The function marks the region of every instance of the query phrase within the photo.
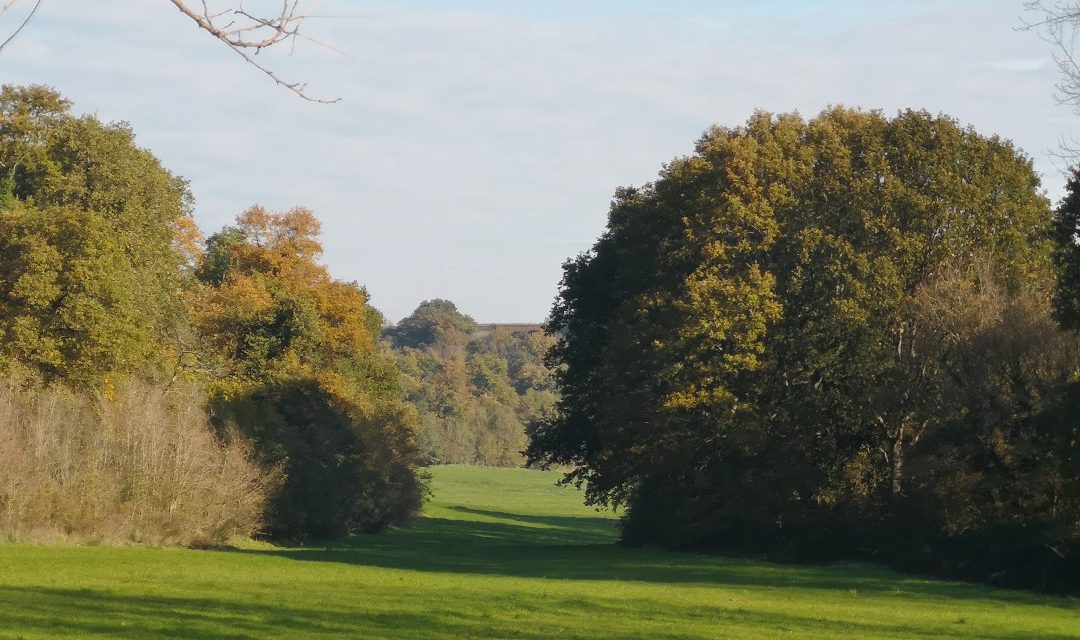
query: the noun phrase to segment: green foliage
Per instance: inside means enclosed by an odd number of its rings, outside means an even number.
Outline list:
[[[387,336],[397,348],[418,348],[438,343],[452,342],[456,338],[472,334],[477,328],[475,321],[470,317],[458,312],[456,306],[450,300],[435,299],[422,302],[412,314],[387,331]]]
[[[528,425],[550,414],[557,399],[550,372],[543,363],[543,358],[552,341],[537,328],[479,327],[471,318],[458,312],[454,304],[444,300],[432,300],[420,304],[415,312],[384,333],[395,353],[403,375],[402,387],[406,401],[415,407],[420,416],[422,447],[428,460],[437,463],[476,464],[494,466],[520,466],[524,461],[522,453],[527,443],[526,432]]]
[[[475,353],[468,361],[471,385],[482,395],[489,395],[503,404],[511,404],[514,399],[514,389],[510,386],[508,366],[506,360],[493,353]]]
[[[70,103],[47,87],[5,87],[0,88],[0,337],[2,354],[36,368],[47,377],[100,387],[108,376],[157,366],[169,355],[178,326],[184,321],[181,300],[183,256],[177,245],[178,231],[191,223],[188,214],[190,199],[185,183],[164,169],[153,155],[135,145],[133,132],[124,124],[104,124],[90,116],[77,117],[69,114]]]
[[[568,263],[548,330],[560,337],[551,357],[562,395],[557,417],[535,429],[529,452],[535,461],[575,465],[569,479],[587,484],[590,501],[630,505],[626,536],[636,540],[784,553],[835,552],[847,543],[888,555],[917,543],[904,517],[919,523],[919,535],[969,535],[1008,523],[1056,521],[1058,542],[1080,538],[1075,501],[1024,499],[1066,479],[1061,468],[1041,460],[1055,455],[1029,433],[1034,423],[1061,403],[1061,389],[1080,360],[1047,316],[1051,276],[1050,210],[1028,158],[998,137],[984,137],[945,118],[908,110],[894,117],[834,107],[808,122],[794,115],[755,114],[743,128],[713,128],[698,142],[695,155],[672,161],[653,185],[617,192],[607,230],[591,251]],[[996,465],[972,486],[963,485],[960,469]],[[972,503],[957,511],[956,495]]]
[[[947,343],[935,354],[933,368],[944,370],[937,377],[937,410],[948,422],[944,427],[928,431],[914,450],[911,472],[916,490],[931,494],[940,513],[949,514],[938,525],[953,534],[962,534],[989,525],[1022,522],[1033,529],[1055,528],[1047,542],[1068,540],[1076,535],[1076,523],[1080,521],[1080,495],[1070,489],[1080,478],[1067,462],[1076,453],[1076,419],[1071,413],[1073,377],[1080,366],[1080,344],[1074,335],[1059,331],[1045,297],[1005,293],[984,279],[955,278],[941,282],[922,299],[923,316],[935,317]]]
[[[796,566],[614,545],[618,529],[611,515],[583,507],[579,492],[556,486],[557,472],[443,466],[432,470],[433,498],[418,521],[378,536],[361,536],[324,546],[282,547],[249,544],[236,552],[126,548],[79,549],[15,545],[0,546],[0,634],[30,640],[74,640],[88,637],[142,639],[176,636],[194,640],[214,640],[238,635],[253,640],[288,638],[429,639],[495,638],[603,640],[729,638],[735,640],[908,640],[912,639],[1057,640],[1073,637],[1080,621],[1077,600],[920,579],[863,565]]]
[[[111,223],[98,215],[73,208],[32,209],[18,201],[0,216],[0,296],[5,302],[0,320],[4,350],[9,357],[35,367],[50,379],[65,379],[93,386],[111,372],[130,371],[152,361],[157,352],[154,310],[143,304],[134,285],[141,275],[122,246],[116,240]]]
[[[184,378],[196,378],[211,388],[217,428],[238,430],[252,441],[254,454],[270,473],[282,472],[286,479],[272,499],[271,533],[302,536],[377,530],[406,519],[418,510],[425,488],[418,466],[415,417],[399,399],[394,362],[380,353],[381,315],[369,305],[366,292],[354,283],[335,281],[319,263],[318,220],[303,208],[278,215],[255,206],[205,243],[189,214],[191,199],[184,181],[164,170],[153,155],[135,145],[133,132],[124,124],[103,124],[93,117],[70,115],[70,103],[48,87],[3,87],[0,91],[0,366],[28,365],[48,381],[70,382],[110,399],[128,376],[159,379],[167,391]],[[261,494],[243,507],[260,511],[264,498]]]
[[[380,407],[381,413],[371,413],[332,395],[315,379],[300,379],[259,386],[216,402],[217,410],[254,443],[259,458],[267,467],[283,469],[286,480],[281,489],[271,496],[268,512],[271,533],[279,536],[329,538],[357,532],[374,532],[405,521],[417,513],[422,490],[416,471],[395,447],[402,447],[399,430],[409,425],[410,416],[391,407]]]
[[[1071,329],[1080,329],[1080,171],[1074,169],[1066,185],[1066,195],[1055,211],[1052,235],[1054,243],[1054,260],[1057,271],[1057,285],[1054,298],[1055,310],[1062,325]]]
[[[271,533],[290,536],[332,536],[359,531],[375,531],[403,521],[418,511],[425,487],[417,469],[418,457],[414,417],[398,399],[396,373],[393,362],[379,353],[377,339],[383,317],[368,305],[368,294],[355,284],[334,280],[317,260],[322,250],[316,239],[320,224],[305,208],[277,214],[255,206],[240,216],[237,225],[211,237],[196,274],[204,285],[192,303],[192,313],[210,351],[209,361],[215,365],[215,413],[223,425],[235,424],[252,442],[262,463],[283,470],[286,482],[271,502]]]

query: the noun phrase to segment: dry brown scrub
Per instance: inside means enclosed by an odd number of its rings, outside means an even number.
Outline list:
[[[78,394],[60,386],[40,386],[19,375],[0,381],[0,536],[12,540],[40,540],[62,537],[86,541],[122,542],[196,546],[219,544],[233,536],[254,534],[260,525],[267,494],[276,478],[251,462],[245,445],[238,437],[223,441],[215,436],[207,418],[204,397],[196,387],[168,389],[140,383],[127,384],[110,400]]]

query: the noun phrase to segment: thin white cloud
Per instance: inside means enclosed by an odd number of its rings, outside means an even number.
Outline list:
[[[125,0],[106,3],[51,0],[48,11],[0,59],[4,81],[52,83],[76,101],[76,109],[131,122],[141,142],[193,183],[201,225],[213,231],[255,200],[272,207],[311,206],[324,222],[326,259],[335,275],[367,285],[377,306],[396,320],[424,298],[445,297],[482,321],[538,320],[548,312],[564,259],[590,246],[604,225],[610,197],[616,186],[650,181],[664,162],[691,150],[695,140],[710,123],[739,124],[756,108],[812,114],[831,103],[894,110],[908,106],[949,113],[968,124],[1012,138],[1034,156],[1053,194],[1061,181],[1046,152],[1075,130],[1072,115],[1053,102],[1054,69],[1045,44],[1033,33],[1018,33],[1016,2],[911,2],[887,15],[844,0],[823,3],[817,12],[783,16],[783,3],[749,13],[744,2],[670,1],[639,15],[625,10],[612,19],[599,7],[589,19],[572,16],[575,3],[559,1],[538,5],[476,3],[471,11],[353,2],[323,2],[324,13],[365,14],[369,18],[313,23],[311,33],[348,51],[350,58],[306,44],[291,56],[265,54],[284,77],[306,79],[315,95],[341,96],[344,102],[330,107],[298,101],[189,25],[165,3]]]

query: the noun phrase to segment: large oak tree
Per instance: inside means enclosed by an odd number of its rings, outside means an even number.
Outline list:
[[[960,391],[955,379],[977,343],[989,333],[1023,329],[1002,309],[1035,308],[1040,331],[1056,332],[1046,312],[1052,287],[1050,209],[1029,159],[1006,140],[979,134],[946,117],[910,110],[892,116],[835,107],[807,121],[796,115],[757,113],[743,127],[710,129],[699,141],[693,155],[672,160],[654,183],[617,192],[606,231],[591,251],[569,262],[548,329],[559,339],[550,357],[562,394],[558,417],[537,430],[529,449],[533,460],[574,466],[569,479],[586,484],[592,502],[628,505],[627,537],[676,544],[772,547],[837,534],[841,523],[878,524],[896,516],[912,496],[928,491],[925,442],[970,427],[964,456],[1009,457],[1022,430],[1018,416],[1034,416],[1053,394],[1017,399],[998,424],[963,422],[989,394],[1006,396],[1006,382],[1028,389],[1060,388],[1069,372],[1069,359],[1043,359],[1054,371],[1024,369],[1015,350],[979,351],[1001,359]],[[1040,341],[1011,341],[1027,355],[1062,352],[1055,337]],[[946,312],[956,304],[1000,310],[984,316]],[[1002,379],[997,373],[1003,361],[1019,380]],[[982,397],[971,390],[990,379]],[[999,513],[987,506],[978,517]],[[944,507],[928,507],[937,519]]]

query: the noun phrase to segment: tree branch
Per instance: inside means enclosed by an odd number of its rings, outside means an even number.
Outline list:
[[[311,40],[300,34],[300,25],[308,16],[297,13],[299,0],[283,0],[280,13],[269,16],[254,15],[244,10],[242,4],[235,9],[212,12],[205,0],[201,2],[202,10],[193,9],[186,0],[169,0],[179,11],[190,18],[199,27],[226,45],[251,65],[261,71],[277,84],[286,88],[308,101],[326,104],[338,102],[341,98],[325,99],[316,98],[306,94],[307,83],[298,81],[292,82],[282,79],[273,70],[254,59],[253,55],[264,49],[286,41],[294,42],[299,36]],[[226,16],[230,18],[228,23],[220,25],[219,20]]]
[[[0,53],[16,37],[31,20],[38,10],[43,0],[36,0],[34,6],[24,19],[11,35],[0,44]],[[0,13],[4,13],[14,4],[15,0],[12,0],[0,8]]]
[[[341,98],[325,99],[310,96],[307,92],[307,82],[283,80],[273,69],[255,60],[253,56],[264,49],[286,42],[293,46],[300,38],[340,53],[337,49],[301,33],[300,28],[303,22],[312,16],[299,12],[300,0],[282,0],[280,11],[266,15],[257,15],[245,9],[242,2],[238,0],[232,8],[213,10],[207,0],[199,0],[200,7],[196,8],[193,0],[168,0],[180,11],[202,29],[237,53],[246,62],[261,71],[277,84],[286,88],[308,101],[327,104],[338,102]],[[35,0],[33,7],[19,25],[0,45],[0,52],[17,37],[36,14],[43,0]],[[6,14],[18,0],[0,0],[0,15]],[[335,16],[313,16],[322,18]]]
[[[1039,14],[1040,19],[1030,20],[1022,16],[1023,25],[1018,30],[1035,31],[1053,47],[1052,56],[1055,63],[1062,75],[1062,79],[1056,86],[1059,103],[1072,105],[1075,109],[1080,110],[1080,65],[1076,57],[1077,40],[1080,35],[1080,2],[1073,1],[1063,2],[1047,2],[1043,0],[1029,0],[1024,2],[1024,8],[1029,13]]]

